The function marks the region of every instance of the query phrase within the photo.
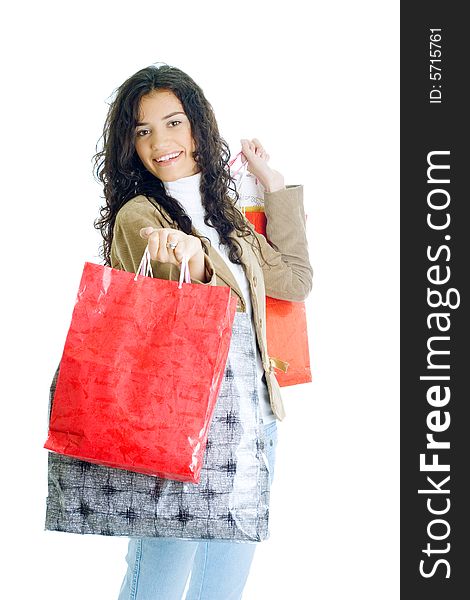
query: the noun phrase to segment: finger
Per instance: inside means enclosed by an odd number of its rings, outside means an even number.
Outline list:
[[[241,139],[240,142],[241,142],[242,150],[243,153],[250,152],[250,150],[249,141],[246,139]]]
[[[177,257],[180,253],[180,246],[184,246],[185,240],[179,240],[174,237],[176,236],[168,236],[166,246],[167,253],[168,257],[168,261],[174,264],[178,264],[181,260]]]
[[[160,235],[160,244],[159,251],[157,255],[157,261],[177,264],[180,262],[175,255],[176,250],[185,244],[190,236],[187,235],[180,231],[169,228],[165,228]]]
[[[169,251],[169,252],[174,251],[180,241],[177,236],[173,234],[169,234],[167,238],[167,240],[166,245]]]
[[[152,227],[143,227],[145,228],[141,228],[139,233],[142,238],[147,239],[149,236],[154,230],[154,228]]]
[[[175,260],[180,264],[185,256],[189,261],[188,252],[188,243],[184,240],[185,241],[180,241],[177,246],[174,250],[173,253]]]
[[[192,236],[186,236],[185,240],[180,241],[174,251],[174,255],[178,263],[181,263],[184,257],[188,260],[192,258],[196,255],[198,251],[202,249],[202,245],[200,240],[196,237]]]
[[[250,153],[254,153],[255,151],[255,147],[253,143],[249,140],[247,139],[243,139],[241,140],[242,144],[242,149],[243,153],[247,154],[247,158],[251,157],[250,156]]]
[[[198,244],[197,239],[192,238],[188,236],[183,242],[180,242],[174,251],[174,256],[178,264],[181,264],[184,258],[189,261],[196,254],[198,250]]]
[[[158,250],[156,254],[156,260],[163,263],[172,262],[173,255],[172,251],[171,254],[167,246],[169,233],[167,229],[161,229],[159,232],[159,243]]]
[[[155,230],[155,231],[151,233],[148,237],[148,246],[151,259],[156,260],[157,253],[158,253],[160,245],[160,241],[159,230]]]

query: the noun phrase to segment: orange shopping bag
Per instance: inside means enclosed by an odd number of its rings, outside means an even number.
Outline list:
[[[266,297],[266,320],[268,352],[271,357],[275,357],[287,363],[288,367],[286,372],[276,369],[275,374],[280,386],[288,386],[312,381],[307,330],[305,302],[292,302]],[[266,236],[266,217],[262,207],[253,208],[245,207],[245,216],[253,225],[256,231]]]
[[[266,320],[268,352],[276,368],[276,359],[288,364],[286,372],[276,369],[275,374],[280,386],[288,386],[312,381],[308,341],[305,304],[301,302],[292,302],[266,297]],[[246,160],[240,151],[229,163],[230,172],[235,181],[236,188],[239,196],[238,201],[239,207],[257,231],[266,237],[266,217],[264,211],[264,192],[262,187],[254,176],[247,171]]]

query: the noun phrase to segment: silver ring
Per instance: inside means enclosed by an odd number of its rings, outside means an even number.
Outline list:
[[[178,242],[170,242],[166,244],[168,248],[172,249],[173,250],[175,249],[178,244]]]

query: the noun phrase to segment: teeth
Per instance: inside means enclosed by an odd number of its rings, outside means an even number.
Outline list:
[[[175,152],[161,157],[158,160],[157,158],[157,162],[160,162],[165,161],[176,157],[181,153],[179,152]]]

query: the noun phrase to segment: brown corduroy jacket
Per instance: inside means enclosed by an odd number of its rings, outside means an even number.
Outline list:
[[[311,290],[312,280],[312,270],[308,255],[302,186],[288,186],[281,190],[265,194],[265,211],[267,219],[267,235],[270,245],[264,236],[257,234],[266,263],[258,257],[258,252],[243,238],[237,238],[243,249],[242,262],[249,284],[256,334],[266,378],[272,409],[277,418],[282,420],[285,414],[280,391],[267,350],[266,337],[266,295],[283,300],[303,301]],[[140,228],[151,226],[155,228],[166,227],[178,229],[177,223],[173,221],[165,210],[143,196],[137,196],[126,203],[117,213],[111,249],[111,267],[136,273],[146,246],[146,240],[140,237]],[[246,311],[245,302],[235,278],[219,253],[210,246],[205,255],[206,267],[210,280],[202,285],[216,285],[229,286],[238,300],[238,311]],[[173,264],[152,262],[153,273],[156,278],[175,280],[179,279],[179,268]]]

